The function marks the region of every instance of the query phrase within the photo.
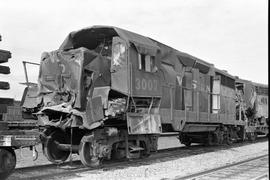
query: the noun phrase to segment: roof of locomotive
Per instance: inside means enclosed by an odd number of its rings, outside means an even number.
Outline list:
[[[228,77],[235,80],[236,78],[237,77],[230,74],[225,70],[221,70],[215,67],[213,67],[214,71],[218,73]]]
[[[95,44],[104,41],[104,39],[110,39],[115,36],[119,36],[127,42],[134,44],[137,48],[143,47],[151,54],[155,54],[156,52],[159,48],[155,42],[154,42],[150,39],[141,35],[116,27],[110,26],[106,26],[97,25],[93,26],[76,31],[71,32],[62,44],[59,49],[66,50],[80,47],[82,45],[87,48],[90,49],[94,48],[97,44]]]
[[[164,44],[153,39],[150,40],[154,41],[159,46],[161,55],[163,57],[167,57],[165,56],[171,54],[175,55],[178,60],[179,61],[184,65],[190,67],[194,67],[199,69],[200,71],[205,73],[209,71],[214,65],[207,62],[191,55],[180,51],[173,48]]]
[[[251,84],[252,82],[248,80],[240,79],[237,75],[236,77],[235,83],[236,81],[236,83],[247,84]]]
[[[235,77],[224,71],[218,69],[212,64],[186,53],[182,52],[164,44],[148,37],[140,35],[136,33],[113,26],[96,25],[94,26],[88,27],[80,30],[71,32],[67,37],[62,44],[59,49],[64,50],[78,48],[82,46],[92,50],[94,48],[98,45],[96,44],[105,40],[103,39],[110,39],[115,36],[118,36],[125,40],[126,42],[131,43],[135,46],[138,51],[146,52],[151,55],[155,55],[159,51],[163,57],[170,55],[176,56],[179,61],[184,65],[190,67],[194,67],[205,73],[212,71],[218,72],[222,74],[231,78],[235,79]]]
[[[259,87],[268,88],[268,85],[259,83],[252,82],[253,85]]]
[[[236,81],[237,82],[245,84],[251,84],[258,87],[268,88],[268,85],[266,84],[256,83],[249,80],[248,80],[237,78]]]

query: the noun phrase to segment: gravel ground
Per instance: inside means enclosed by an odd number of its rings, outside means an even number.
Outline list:
[[[237,147],[225,150],[220,151],[201,154],[178,159],[165,162],[158,162],[148,165],[142,165],[138,167],[130,167],[108,171],[101,170],[88,172],[78,173],[76,174],[77,178],[69,178],[74,180],[99,179],[105,179],[103,180],[112,179],[118,180],[123,179],[127,179],[131,180],[136,179],[151,179],[155,180],[176,178],[174,177],[179,176],[183,176],[197,172],[203,171],[207,169],[215,168],[227,164],[235,162],[254,157],[268,153],[268,142],[261,142],[259,143],[246,145],[241,147]],[[67,179],[67,177],[64,178]]]
[[[197,172],[221,166],[238,161],[268,153],[268,142],[260,142],[255,144],[249,144],[244,146],[213,152],[190,156],[163,162],[157,162],[149,164],[132,167],[126,167],[122,169],[117,169],[108,171],[104,170],[100,170],[88,172],[78,173],[76,174],[77,178],[69,178],[72,179],[79,180],[90,179],[116,179],[114,180],[123,179],[162,179],[173,178],[177,176],[183,176]],[[44,156],[42,153],[41,145],[37,145],[37,149],[40,155],[36,161],[32,161],[32,152],[26,148],[21,151],[16,149],[17,160],[17,164],[16,168],[30,166],[48,164],[50,163]],[[170,139],[164,138],[159,140],[159,149],[171,147],[172,144],[177,144],[177,146],[182,146],[176,138],[175,139],[169,138]],[[78,159],[78,156],[74,155],[73,160]],[[68,177],[63,178],[67,179]]]

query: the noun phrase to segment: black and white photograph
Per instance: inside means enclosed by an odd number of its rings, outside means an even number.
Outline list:
[[[269,176],[268,61],[268,29],[269,1],[263,0],[91,0],[0,0],[0,180],[268,180]]]

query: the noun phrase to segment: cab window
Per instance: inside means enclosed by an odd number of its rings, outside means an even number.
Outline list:
[[[142,54],[138,53],[138,60],[139,70],[142,70],[148,72],[155,72],[157,69],[155,63],[155,57],[153,56],[148,55],[144,54]]]

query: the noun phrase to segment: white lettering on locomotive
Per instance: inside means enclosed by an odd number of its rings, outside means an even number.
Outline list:
[[[157,80],[148,79],[142,78],[143,79],[137,78],[135,80],[135,86],[136,90],[142,90],[153,91],[157,91],[158,88],[157,87],[158,83]]]

